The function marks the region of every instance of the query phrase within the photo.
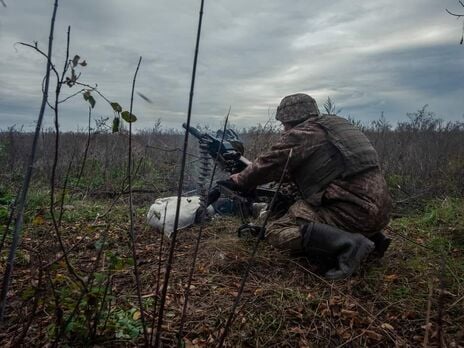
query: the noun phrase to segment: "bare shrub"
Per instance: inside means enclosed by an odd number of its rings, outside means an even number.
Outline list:
[[[378,152],[382,166],[393,194],[400,200],[409,197],[443,195],[461,195],[464,191],[464,122],[445,122],[439,119],[425,106],[415,112],[407,114],[407,120],[398,123],[395,127],[387,121],[383,113],[378,120],[366,126],[355,120],[351,120],[365,132]],[[57,183],[64,178],[69,161],[74,157],[70,187],[101,195],[111,195],[119,190],[120,182],[124,178],[126,165],[124,158],[127,134],[123,132],[111,134],[109,125],[105,127],[100,118],[91,134],[86,166],[78,187],[74,187],[84,153],[88,134],[81,132],[66,132],[62,134],[62,145],[60,149],[60,164],[57,169]],[[137,171],[134,181],[134,192],[150,193],[150,197],[174,194],[176,186],[176,175],[181,154],[182,134],[175,130],[163,128],[161,122],[157,121],[152,128],[141,131],[133,135],[134,167]],[[0,132],[0,175],[7,182],[13,182],[17,176],[16,170],[23,167],[27,157],[25,149],[29,148],[33,134],[23,132],[19,129],[12,127]],[[239,131],[246,148],[245,156],[250,159],[267,150],[278,139],[280,128],[276,122],[269,122]],[[42,131],[36,168],[35,183],[39,185],[45,182],[51,166],[53,135],[51,130]],[[184,189],[191,190],[196,188],[198,146],[195,141],[190,141],[189,150],[189,158]],[[210,131],[207,127],[201,131]]]

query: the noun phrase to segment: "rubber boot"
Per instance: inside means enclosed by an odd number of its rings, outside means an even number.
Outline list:
[[[338,263],[337,267],[331,269],[325,273],[324,278],[331,280],[340,280],[348,277],[358,270],[362,260],[368,256],[375,249],[375,244],[367,238],[358,233],[352,233],[344,231],[336,227],[324,224],[312,222],[301,226],[302,240],[304,250],[311,255],[326,255],[335,257]]]
[[[374,242],[375,246],[374,252],[373,253],[375,257],[382,258],[389,247],[391,243],[392,239],[384,235],[382,231],[381,231],[369,237],[370,240]]]

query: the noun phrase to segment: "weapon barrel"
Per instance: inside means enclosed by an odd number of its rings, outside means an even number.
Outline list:
[[[187,124],[183,122],[182,127],[185,129],[196,138],[200,140],[202,138],[202,134],[194,127],[191,126],[187,128]]]

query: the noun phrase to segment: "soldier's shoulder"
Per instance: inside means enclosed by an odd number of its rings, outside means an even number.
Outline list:
[[[322,115],[318,118],[334,118],[347,120],[346,118],[336,114],[320,114]]]
[[[324,129],[318,121],[319,117],[317,118],[311,118],[299,124],[287,132],[291,137],[292,135],[299,136],[305,136],[309,134],[313,136],[316,135],[321,134],[321,135],[325,134]]]

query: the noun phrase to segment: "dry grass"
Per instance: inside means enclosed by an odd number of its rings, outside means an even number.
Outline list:
[[[443,299],[443,339],[449,347],[462,345],[464,321],[464,275],[462,234],[464,209],[462,200],[438,202],[419,216],[394,220],[390,233],[395,242],[383,260],[371,260],[363,267],[361,274],[342,282],[328,282],[318,276],[306,259],[280,252],[263,243],[253,265],[238,312],[227,340],[227,346],[263,347],[362,346],[421,346],[428,329],[427,340],[432,347],[438,343],[439,276],[440,253],[417,245],[412,242],[445,252],[447,261]],[[186,346],[215,346],[237,291],[242,274],[249,259],[252,241],[240,240],[234,235],[238,222],[232,219],[212,221],[205,229],[191,292],[184,342]],[[79,309],[61,342],[73,346],[135,346],[142,343],[135,288],[127,236],[127,215],[122,200],[109,217],[111,221],[106,248],[106,256],[99,266],[99,274],[112,274],[107,325],[100,324],[95,338],[90,342],[85,325],[89,301]],[[21,333],[30,314],[37,284],[39,255],[48,262],[59,256],[46,215],[42,221],[38,212],[28,223],[9,298],[8,319],[0,337],[1,346],[10,346]],[[61,261],[49,269],[49,279],[40,287],[38,309],[24,342],[25,346],[42,346],[53,341],[57,308],[50,281],[54,284],[65,319],[70,314],[80,294],[79,289]],[[97,243],[105,232],[103,221],[95,221],[96,213],[103,211],[107,202],[76,201],[66,212],[63,230],[68,246],[83,240],[71,253],[71,261],[82,276],[88,275],[95,261]],[[197,231],[193,229],[180,233],[168,295],[165,321],[163,328],[163,341],[169,346],[174,346],[183,302],[184,290]],[[145,226],[140,208],[137,240],[138,260],[148,321],[151,322],[156,291],[156,277],[158,266],[159,234]],[[117,255],[121,263],[110,271],[111,255]],[[425,324],[429,304],[431,324]],[[133,328],[136,334],[131,336],[128,328]],[[434,289],[429,299],[429,285]],[[3,252],[1,260],[3,268],[5,257]],[[409,241],[396,234],[406,235]]]

